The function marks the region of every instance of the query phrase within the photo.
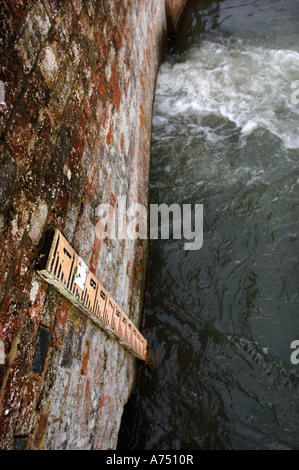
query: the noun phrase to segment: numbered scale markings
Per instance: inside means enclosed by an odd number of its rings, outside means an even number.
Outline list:
[[[138,358],[146,362],[148,358],[148,343],[139,331],[125,314],[114,301],[109,294],[96,278],[89,270],[85,263],[75,252],[60,231],[56,230],[47,262],[46,268],[38,271],[41,277],[52,285],[73,303],[77,307],[85,313],[104,330]]]

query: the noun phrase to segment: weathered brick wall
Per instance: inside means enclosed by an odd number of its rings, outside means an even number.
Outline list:
[[[0,339],[5,343],[6,363],[0,370],[0,449],[115,449],[123,408],[133,388],[136,362],[132,355],[98,329],[91,321],[38,276],[36,268],[40,254],[49,243],[48,232],[58,228],[128,316],[139,326],[147,255],[147,243],[139,240],[99,241],[95,235],[96,208],[101,201],[114,204],[119,195],[127,195],[128,203],[135,202],[147,205],[150,150],[151,118],[155,81],[165,37],[166,20],[164,0],[18,0],[1,0],[1,73],[0,78],[5,84],[5,105],[0,105],[0,238]]]

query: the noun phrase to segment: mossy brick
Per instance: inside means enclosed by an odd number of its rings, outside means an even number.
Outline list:
[[[14,189],[18,175],[19,171],[15,159],[11,155],[5,147],[4,149],[0,147],[0,164],[1,168],[0,179],[0,213],[4,213],[9,205]]]
[[[82,57],[83,60],[82,61],[79,68],[79,76],[82,80],[83,85],[86,90],[88,90],[90,80],[92,76],[92,74],[90,62],[89,58],[87,57],[83,54]]]
[[[62,179],[60,187],[57,189],[57,193],[56,198],[52,207],[50,217],[49,224],[55,227],[60,229],[64,226],[65,220],[65,216],[69,203],[71,195],[72,187],[72,182],[64,175],[62,175]]]
[[[25,159],[26,154],[29,142],[33,134],[33,127],[31,122],[29,118],[25,114],[19,112],[16,116],[12,125],[6,140],[9,146],[17,159],[20,161]]]
[[[52,158],[56,161],[59,166],[62,171],[67,157],[69,153],[71,146],[71,137],[68,131],[65,126],[61,126],[57,135],[52,156]]]
[[[20,179],[21,179],[22,188],[26,196],[30,200],[35,201],[40,190],[51,154],[50,152],[51,148],[52,126],[51,119],[47,113],[43,113],[36,130],[26,165],[25,170],[22,174]]]
[[[0,47],[1,55],[4,54],[5,49],[6,49],[11,42],[13,37],[14,28],[13,27],[13,19],[12,15],[10,11],[3,2],[1,6],[0,13]]]
[[[23,197],[22,193],[18,193],[14,196],[13,201],[5,213],[5,223],[2,228],[1,232],[2,242],[0,246],[0,264],[1,268],[0,273],[0,303],[5,293],[5,284],[16,263],[20,251],[19,249],[26,227],[31,210],[30,203]]]
[[[45,173],[42,179],[42,182],[39,189],[41,197],[45,200],[50,208],[52,205],[57,196],[60,189],[62,180],[64,176],[59,165],[56,160],[52,158],[46,168]]]
[[[13,278],[12,282],[18,286],[18,292],[25,295],[29,292],[31,287],[32,279],[34,272],[34,267],[33,258],[35,250],[31,239],[23,237],[26,239],[22,243],[21,248],[17,251],[19,251],[13,273]]]
[[[72,137],[76,133],[81,113],[81,106],[84,96],[85,91],[84,86],[79,76],[76,81],[72,92],[70,96],[66,107],[64,113],[64,124],[67,130],[69,136]]]
[[[43,42],[48,34],[51,24],[45,8],[42,2],[35,2],[27,13],[16,40],[14,47],[17,52],[21,65],[25,74],[27,74],[31,71]]]
[[[63,13],[61,13],[61,19],[66,33],[68,37],[70,37],[73,31],[74,26],[75,22],[75,15],[69,2],[65,2],[64,9]]]
[[[50,94],[47,86],[41,78],[41,77],[38,73],[31,75],[30,87],[27,87],[23,97],[23,102],[29,115],[30,115],[31,119],[36,120],[38,117],[41,108],[45,107],[50,98]]]
[[[50,109],[53,113],[54,116],[57,122],[59,122],[61,118],[69,97],[71,93],[75,76],[75,70],[70,61],[70,59],[67,59],[64,68],[60,72],[59,76],[57,80],[55,88],[53,91],[49,105]]]
[[[9,356],[10,366],[9,370],[7,372],[7,379],[5,387],[5,393],[3,397],[2,404],[4,415],[3,423],[0,422],[0,428],[4,427],[9,438],[13,435],[17,424],[17,420],[24,395],[26,385],[30,380],[29,372],[31,365],[34,350],[32,342],[36,333],[35,328],[30,322],[22,323],[22,329],[19,330],[20,333]],[[7,442],[5,446],[9,445]]]

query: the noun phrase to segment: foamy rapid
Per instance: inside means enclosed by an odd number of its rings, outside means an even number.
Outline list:
[[[263,129],[280,138],[285,147],[292,149],[299,148],[299,132],[298,128],[299,106],[292,97],[299,97],[299,86],[294,89],[294,82],[299,79],[299,53],[291,50],[270,49],[251,45],[244,40],[239,40],[228,45],[206,41],[200,47],[189,50],[184,62],[173,65],[166,63],[161,66],[157,87],[156,115],[167,119],[171,116],[180,114],[185,118],[189,115],[196,116],[197,132],[203,131],[207,138],[217,139],[217,133],[211,132],[203,119],[210,115],[226,119],[235,125],[240,132],[240,137],[246,137],[256,130]]]

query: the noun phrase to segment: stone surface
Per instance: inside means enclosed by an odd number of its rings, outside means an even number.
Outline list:
[[[100,240],[95,236],[96,208],[101,202],[114,204],[118,196],[127,196],[129,202],[147,204],[150,152],[152,108],[156,76],[166,41],[166,9],[164,0],[98,1],[64,0],[20,1],[6,0],[0,16],[1,28],[0,43],[2,60],[0,78],[5,86],[5,104],[0,107],[0,161],[2,170],[0,178],[0,338],[5,348],[5,363],[0,369],[0,449],[115,449],[124,406],[132,391],[135,379],[136,359],[115,341],[110,339],[83,314],[38,276],[37,267],[43,262],[55,227],[62,232],[123,310],[139,328],[140,324],[146,267],[147,242],[138,240]],[[169,1],[166,5],[168,18],[177,18],[180,7],[185,1]]]

